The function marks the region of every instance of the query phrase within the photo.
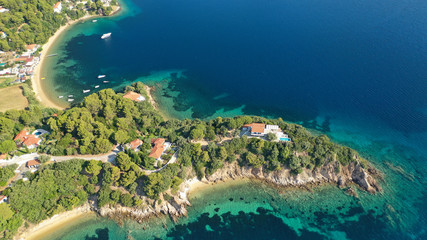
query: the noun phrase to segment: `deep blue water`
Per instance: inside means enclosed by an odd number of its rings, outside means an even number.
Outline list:
[[[299,224],[305,230],[318,227],[317,232],[344,232],[349,239],[364,239],[368,235],[375,239],[426,238],[427,194],[425,173],[427,157],[427,0],[323,0],[293,0],[283,1],[239,0],[175,1],[155,0],[138,1],[127,0],[122,14],[116,17],[99,19],[97,23],[88,22],[77,25],[64,35],[50,53],[59,52],[59,58],[49,58],[43,71],[52,96],[74,94],[78,99],[84,96],[81,91],[97,85],[119,89],[134,81],[140,80],[156,87],[155,95],[162,109],[173,117],[207,118],[248,114],[281,117],[286,120],[301,123],[307,127],[326,133],[335,141],[355,148],[385,173],[384,194],[376,196],[362,196],[357,205],[364,214],[350,211],[348,218],[326,211],[320,221],[302,217]],[[264,221],[276,221],[269,212],[258,212],[254,209],[242,215],[226,216],[231,225],[235,221],[254,221],[266,218],[254,226],[262,227]],[[193,216],[194,223],[184,223],[188,229],[217,219],[207,218],[202,210]],[[99,74],[106,74],[110,83],[104,85],[95,77]],[[342,199],[343,203],[349,201],[340,190],[330,190],[337,191],[333,198]],[[112,37],[106,40],[98,39],[105,32],[113,32]],[[178,227],[169,233],[174,236],[184,230]],[[314,204],[323,197],[317,194],[309,204]],[[282,219],[284,214],[278,214],[284,225],[295,227]],[[364,221],[350,219],[356,215]],[[352,232],[356,226],[360,227],[360,232]],[[206,235],[185,235],[196,238]],[[331,222],[337,225],[328,229]],[[242,234],[251,232],[241,229]],[[335,239],[346,238],[339,235]],[[294,194],[296,200],[300,195]]]

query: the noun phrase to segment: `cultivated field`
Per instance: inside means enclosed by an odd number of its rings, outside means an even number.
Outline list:
[[[20,86],[11,86],[13,87],[9,87],[1,89],[0,90],[0,112],[3,112],[10,109],[23,109],[28,106],[28,102],[26,98],[23,94],[23,92]]]

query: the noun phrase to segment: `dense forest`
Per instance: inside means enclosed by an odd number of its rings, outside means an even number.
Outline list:
[[[25,44],[44,44],[58,30],[60,26],[65,25],[68,19],[77,19],[87,14],[92,14],[109,15],[112,11],[112,7],[104,7],[100,0],[94,2],[88,1],[88,5],[83,4],[76,0],[71,0],[62,2],[64,10],[60,13],[54,13],[53,6],[59,0],[0,0],[0,6],[11,11],[0,13],[0,30],[6,34],[6,38],[0,39],[0,51],[25,51]],[[113,0],[112,4],[114,5],[118,3]],[[71,10],[69,6],[73,6]]]
[[[232,118],[218,118],[206,121],[195,119],[178,120],[174,119],[164,120],[148,101],[136,102],[123,98],[123,93],[116,93],[109,88],[87,96],[82,102],[65,111],[39,108],[23,111],[12,110],[0,114],[0,142],[11,142],[15,134],[25,127],[42,128],[51,131],[37,151],[53,155],[92,154],[110,152],[114,145],[127,143],[137,138],[141,139],[144,143],[138,152],[128,149],[117,154],[114,164],[94,160],[86,161],[77,159],[54,163],[44,161],[39,170],[34,173],[28,172],[29,181],[20,180],[1,193],[9,197],[9,204],[0,204],[0,230],[5,238],[10,238],[24,221],[35,223],[61,212],[83,204],[89,199],[96,200],[99,207],[108,204],[121,204],[125,206],[143,208],[154,201],[168,201],[184,180],[196,176],[201,179],[206,175],[210,175],[228,163],[237,162],[240,166],[262,167],[267,171],[273,171],[287,167],[296,175],[307,169],[315,169],[329,162],[335,161],[344,166],[353,161],[363,161],[354,150],[333,143],[324,135],[315,136],[299,125],[284,122],[282,119],[269,119],[253,116],[240,116]],[[153,159],[148,157],[151,139],[161,137],[172,143],[178,150],[176,163],[168,164],[163,170],[148,175],[144,173],[144,169],[153,169]],[[282,130],[292,138],[292,142],[280,142],[266,141],[256,138],[240,137],[240,130],[243,125],[253,122],[279,125]],[[147,96],[142,83],[136,83],[124,89],[126,92],[131,90]],[[9,177],[8,169],[0,171],[0,180],[3,184]],[[0,148],[3,152],[16,151],[6,145]]]

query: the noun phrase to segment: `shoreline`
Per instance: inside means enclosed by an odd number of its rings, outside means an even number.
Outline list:
[[[32,87],[36,97],[41,103],[43,106],[63,110],[67,108],[68,106],[58,104],[51,100],[48,95],[44,90],[42,85],[41,74],[41,70],[47,54],[49,50],[56,41],[61,34],[71,26],[75,24],[80,21],[86,20],[90,18],[96,17],[96,15],[86,15],[79,19],[70,21],[65,25],[60,27],[55,33],[54,35],[50,37],[47,43],[42,46],[43,50],[40,52],[41,56],[40,62],[36,66],[34,71],[34,75],[32,79]]]
[[[43,45],[42,48],[40,61],[35,68],[33,77],[31,80],[33,90],[37,99],[43,106],[63,110],[69,107],[69,105],[63,104],[65,105],[59,104],[51,100],[45,90],[43,89],[41,71],[44,61],[49,50],[56,41],[61,34],[67,30],[76,23],[97,17],[104,17],[99,15],[89,15],[87,14],[81,18],[74,20],[68,21],[65,25],[60,27],[55,33],[54,35],[49,38],[48,42]],[[114,15],[121,11],[121,6],[117,6],[110,15],[105,17],[109,17]]]
[[[43,239],[47,236],[51,235],[52,232],[56,232],[57,230],[65,227],[71,223],[75,222],[79,220],[83,217],[92,215],[96,214],[90,208],[89,204],[87,203],[82,206],[74,209],[70,211],[63,212],[32,226],[20,233],[15,236],[14,239],[19,240],[32,240]]]
[[[159,108],[158,102],[155,101],[154,97],[152,92],[156,89],[154,88],[156,87],[152,86],[151,87],[144,83],[144,89],[148,97],[148,100],[151,105],[152,105],[155,110],[159,112],[162,117],[166,120],[168,120],[172,119],[172,118],[168,116],[165,112],[161,111],[160,106]]]
[[[127,219],[132,219],[139,223],[146,220],[163,214],[168,215],[174,219],[187,215],[187,207],[191,205],[190,199],[192,195],[196,195],[202,193],[214,185],[224,184],[224,186],[238,184],[244,182],[259,181],[281,191],[285,191],[285,189],[293,188],[308,191],[313,187],[324,185],[337,185],[344,191],[344,186],[352,187],[356,184],[363,188],[360,184],[353,180],[346,185],[339,184],[339,180],[334,178],[338,176],[329,176],[330,179],[322,177],[316,178],[303,173],[300,179],[294,178],[288,174],[284,169],[282,179],[278,175],[270,176],[262,176],[257,173],[253,173],[250,168],[245,169],[243,168],[238,172],[232,167],[237,167],[236,164],[230,164],[228,169],[222,171],[218,171],[210,177],[199,180],[195,177],[186,180],[182,185],[175,198],[175,202],[178,206],[173,206],[167,202],[160,204],[148,209],[143,210],[119,206],[111,206],[96,210],[92,210],[88,202],[82,206],[72,210],[61,213],[32,226],[27,229],[22,229],[18,235],[14,238],[19,240],[24,239],[37,240],[50,235],[67,226],[92,215],[96,214],[112,220],[123,219],[119,217],[123,215]],[[347,194],[357,198],[357,196],[346,190]],[[368,187],[365,191],[370,192]],[[270,178],[273,177],[275,181]]]

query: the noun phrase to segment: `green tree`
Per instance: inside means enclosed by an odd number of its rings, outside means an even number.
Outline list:
[[[16,146],[15,142],[11,140],[7,140],[3,141],[0,145],[0,153],[9,153],[15,151],[17,149]]]
[[[100,161],[92,160],[88,162],[86,167],[85,170],[88,174],[92,174],[93,176],[97,176],[101,171],[102,168],[101,163]]]
[[[130,157],[126,154],[122,152],[119,152],[116,158],[117,166],[123,171],[128,171],[130,168],[132,163]]]

